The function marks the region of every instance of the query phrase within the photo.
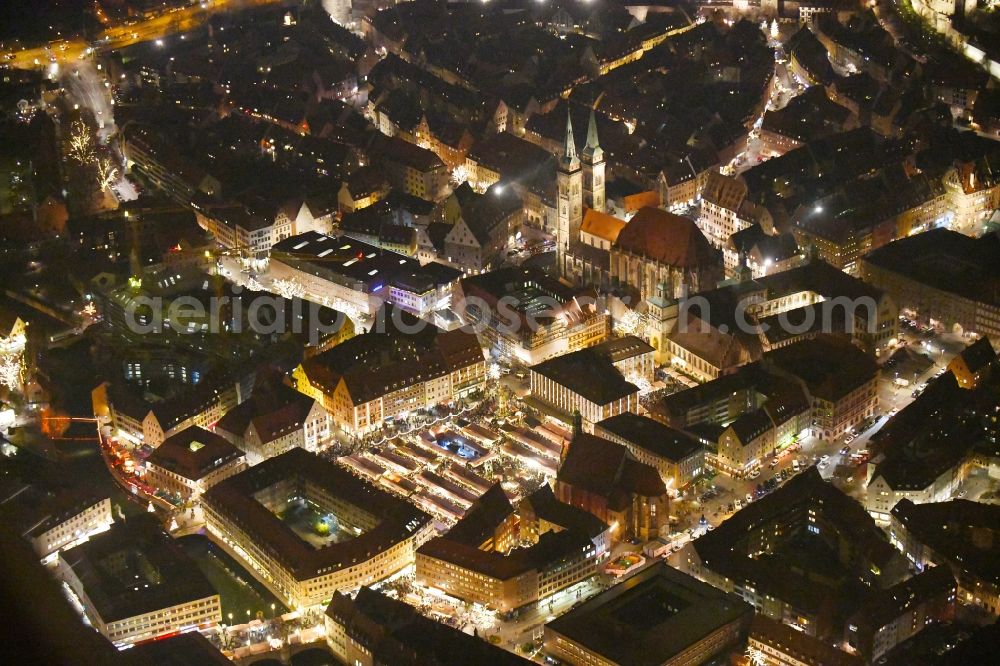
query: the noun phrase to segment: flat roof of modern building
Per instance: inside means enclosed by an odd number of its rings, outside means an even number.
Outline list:
[[[154,518],[142,514],[60,554],[60,558],[79,580],[94,609],[104,622],[118,621],[212,596],[218,593],[195,563],[178,544],[165,533]]]
[[[393,283],[397,277],[407,281],[413,281],[412,274],[421,274],[439,284],[447,284],[457,279],[461,273],[433,263],[432,268],[426,269],[414,258],[374,246],[346,236],[334,237],[313,230],[284,239],[275,244],[271,250],[271,258],[325,280],[355,288],[363,285],[366,292],[377,292]]]
[[[749,622],[753,609],[738,598],[718,590],[660,561],[600,594],[546,625],[545,631],[555,633],[612,662],[634,666],[658,665],[666,662],[720,629],[734,623]]]
[[[91,490],[74,484],[56,488],[20,479],[12,475],[0,476],[0,516],[8,526],[17,531],[22,538],[36,538],[105,499]]]
[[[680,462],[702,449],[702,444],[688,434],[670,427],[649,417],[627,412],[597,422],[596,427],[615,435],[647,451],[651,454],[675,462]]]
[[[610,358],[592,348],[587,348],[549,359],[531,367],[531,371],[547,378],[591,402],[598,405],[604,405],[637,393],[640,389],[634,384],[626,380],[613,364]]]
[[[1000,304],[1000,236],[994,233],[976,239],[942,227],[897,240],[871,252],[862,260],[866,265],[891,272],[928,287],[975,301],[995,305]]]

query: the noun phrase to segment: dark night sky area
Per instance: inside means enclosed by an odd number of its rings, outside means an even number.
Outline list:
[[[20,39],[30,41],[51,38],[52,33],[49,29],[50,25],[64,33],[77,31],[85,27],[92,27],[96,25],[92,12],[92,2],[85,0],[0,0],[0,40]]]

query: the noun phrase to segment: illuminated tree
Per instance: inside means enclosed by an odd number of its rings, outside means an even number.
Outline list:
[[[0,353],[0,385],[4,386],[11,390],[19,390],[22,384],[23,356],[21,351]]]
[[[636,335],[641,333],[641,329],[643,325],[643,318],[638,312],[630,309],[620,318],[614,322],[614,332],[620,335]]]
[[[77,120],[72,123],[70,130],[68,156],[83,165],[90,163],[95,160],[93,137],[89,128],[84,122]]]
[[[305,297],[305,288],[300,284],[292,280],[280,279],[276,279],[272,281],[272,286],[277,294],[287,299],[300,298]]]
[[[452,171],[451,178],[452,184],[456,186],[466,182],[469,178],[469,171],[465,165],[459,165]]]
[[[767,662],[765,654],[761,650],[748,646],[746,654],[749,666],[766,666]]]
[[[97,173],[98,187],[101,192],[107,189],[116,181],[119,175],[118,168],[111,159],[105,157],[99,159],[97,163]]]

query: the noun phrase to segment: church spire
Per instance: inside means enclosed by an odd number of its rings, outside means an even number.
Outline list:
[[[570,114],[567,108],[567,123],[562,162],[562,167],[567,167],[571,170],[579,168],[579,159],[577,155]]]
[[[583,159],[589,164],[594,164],[603,161],[603,151],[600,146],[598,137],[596,119],[593,107],[590,113],[586,145],[583,151]]]

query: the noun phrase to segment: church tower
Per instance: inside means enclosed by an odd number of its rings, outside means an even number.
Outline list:
[[[581,163],[577,155],[570,116],[567,111],[567,125],[562,157],[559,162],[557,173],[558,207],[557,252],[558,263],[561,271],[566,273],[565,256],[571,242],[578,240],[582,221],[583,192]]]
[[[584,205],[599,212],[606,212],[605,185],[605,164],[603,152],[599,144],[595,115],[595,111],[591,108],[587,137],[587,142],[582,152],[583,178],[583,193]]]

